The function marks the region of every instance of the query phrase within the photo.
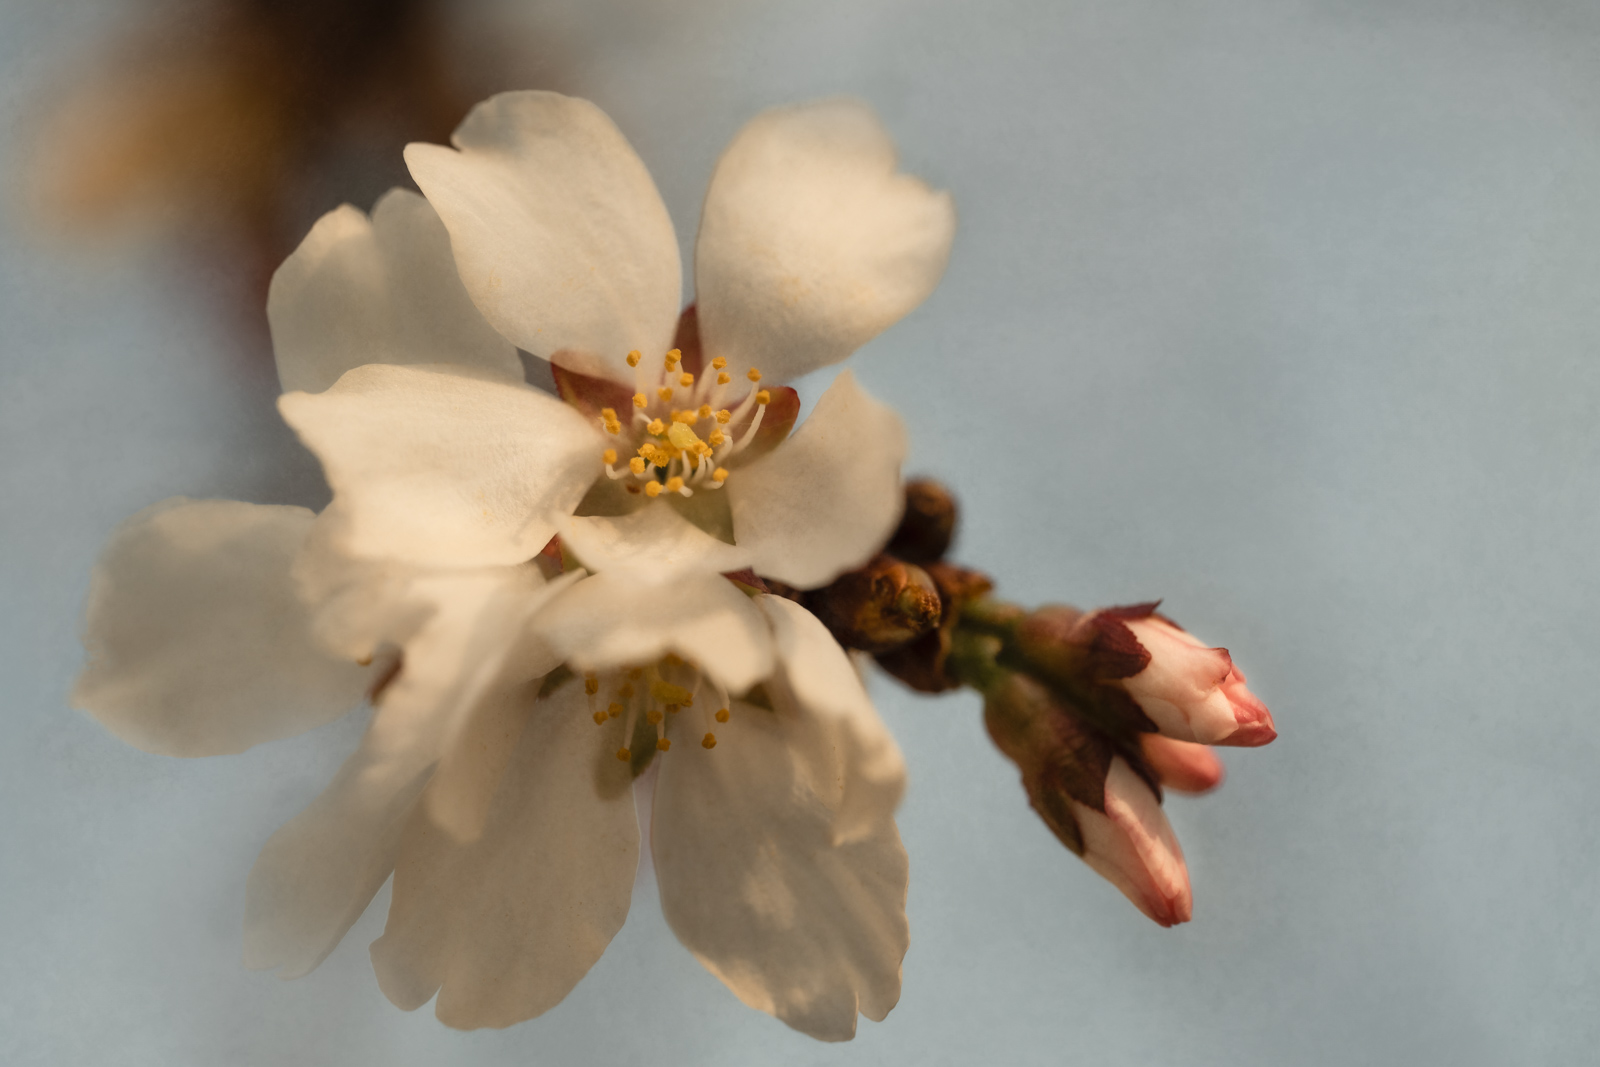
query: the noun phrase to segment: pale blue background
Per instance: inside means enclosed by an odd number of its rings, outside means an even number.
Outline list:
[[[561,28],[583,90],[611,111],[653,170],[685,235],[718,149],[747,116],[769,104],[847,91],[873,102],[902,144],[908,168],[955,192],[962,223],[949,273],[932,300],[854,361],[866,385],[906,413],[916,469],[948,479],[968,505],[960,552],[1020,599],[1105,603],[1162,596],[1180,622],[1232,650],[1276,715],[1282,738],[1269,749],[1228,753],[1230,781],[1218,796],[1169,803],[1195,877],[1195,921],[1171,932],[1154,927],[1052,840],[983,736],[974,697],[927,700],[876,687],[913,770],[900,824],[912,861],[912,939],[901,1006],[846,1047],[820,1046],[741,1006],[670,937],[645,877],[627,926],[580,988],[549,1016],[504,1032],[457,1033],[383,1000],[365,959],[383,912],[372,909],[318,973],[290,984],[239,967],[243,882],[258,846],[331,775],[359,722],[227,758],[183,763],[138,753],[65,706],[88,567],[117,520],[169,493],[317,503],[317,475],[272,413],[273,377],[212,298],[226,286],[158,248],[99,258],[27,243],[14,211],[0,234],[0,817],[0,1062],[34,1064],[1098,1064],[1121,1065],[1572,1064],[1591,1061],[1600,1033],[1596,887],[1600,858],[1594,549],[1600,536],[1600,22],[1589,3],[839,0],[630,6],[570,1],[523,14]],[[0,163],[14,171],[36,97],[63,53],[91,50],[119,9],[76,0],[8,0],[0,13]]]

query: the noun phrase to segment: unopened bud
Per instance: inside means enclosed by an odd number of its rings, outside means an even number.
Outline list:
[[[844,646],[877,653],[899,648],[934,630],[941,621],[941,600],[933,579],[921,568],[881,554],[862,567],[839,577],[830,585],[807,596],[806,604]]]
[[[1126,895],[1144,914],[1165,927],[1187,921],[1192,913],[1192,894],[1181,850],[1151,782],[1104,735],[1059,703],[1057,694],[1027,675],[1009,673],[988,688],[985,700],[985,724],[996,745],[1018,766],[1029,802],[1059,840]]]
[[[916,564],[934,563],[943,558],[951,546],[957,524],[958,508],[954,496],[941,484],[928,478],[908,481],[905,486],[905,509],[900,523],[885,551],[898,558]]]
[[[1247,688],[1245,676],[1235,665],[1226,649],[1210,647],[1154,612],[1152,605],[1141,617],[1124,617],[1123,622],[1149,656],[1145,668],[1124,678],[1120,683],[1164,736],[1206,744],[1252,747],[1267,744],[1277,736],[1269,709]]]
[[[941,608],[941,615],[938,627],[914,641],[888,652],[878,654],[877,659],[880,666],[912,688],[920,692],[939,693],[967,684],[946,669],[952,645],[952,634],[963,612],[971,603],[992,590],[993,582],[979,572],[941,562],[928,564],[924,569],[938,591]]]

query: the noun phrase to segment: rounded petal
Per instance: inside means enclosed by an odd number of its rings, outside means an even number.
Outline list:
[[[696,246],[696,297],[706,357],[725,356],[738,374],[752,364],[777,383],[841,360],[917,306],[935,287],[947,263],[956,217],[949,196],[897,171],[895,146],[870,109],[858,101],[837,99],[767,111],[750,122],[728,147],[717,166],[706,198]]]
[[[325,214],[273,276],[266,307],[283,391],[319,392],[330,387],[348,370],[367,363],[463,365],[506,381],[523,382],[525,373],[513,345],[497,333],[474,307],[457,275],[447,231],[425,199],[407,190],[393,189],[377,202],[371,218],[347,204]]]
[[[643,580],[631,571],[614,569],[583,579],[549,604],[534,620],[535,631],[567,662],[578,670],[602,670],[651,662],[672,651],[695,665],[731,693],[742,693],[772,672],[774,643],[762,612],[728,580],[715,572],[686,572],[669,582]]]
[[[1148,917],[1165,927],[1188,921],[1192,915],[1192,897],[1187,870],[1179,843],[1151,788],[1120,757],[1113,760],[1105,782],[1104,813],[1070,801],[1084,841],[1083,860],[1115,886]]]
[[[563,546],[573,552],[586,568],[597,571],[624,567],[648,580],[669,581],[676,575],[689,570],[723,573],[748,567],[752,554],[741,545],[732,545],[713,536],[686,520],[669,503],[654,501],[624,515],[573,516],[564,521],[560,531]]]
[[[439,992],[436,1013],[441,1021],[458,1028],[503,1027],[536,1016],[556,1005],[591,968],[626,918],[638,857],[638,829],[627,766],[610,755],[620,736],[620,724],[598,730],[590,719],[582,685],[567,684],[533,708],[479,838],[462,843],[419,812],[408,825],[398,861],[388,924],[370,951],[382,990],[397,1006],[411,1011]]]
[[[835,844],[836,802],[803,764],[804,755],[827,745],[826,724],[819,718],[734,702],[730,721],[717,727],[718,743],[712,750],[689,744],[661,759],[653,810],[652,849],[664,914],[680,941],[743,1001],[818,1039],[838,1041],[854,1037],[857,1011],[876,1021],[883,1019],[899,999],[902,960],[910,941],[905,913],[908,861],[891,817],[884,814],[854,843]]]
[[[87,660],[71,698],[121,738],[145,750],[166,755],[195,756],[231,753],[320,726],[360,704],[374,670],[326,654],[312,639],[310,612],[297,596],[289,572],[315,517],[305,508],[173,498],[136,514],[115,530],[92,575],[84,635]]]
[[[899,473],[907,448],[904,428],[895,412],[865,393],[847,370],[822,395],[810,416],[787,442],[727,480],[736,543],[747,552],[755,571],[803,589],[822,587],[842,572],[860,565],[882,548],[894,531],[904,505]]]
[[[537,679],[557,663],[525,630],[526,617],[550,594],[534,566],[489,571],[419,576],[414,594],[431,602],[431,614],[407,646],[398,676],[385,689],[361,745],[321,796],[270,838],[252,870],[246,892],[245,963],[253,969],[276,969],[283,978],[299,977],[315,968],[356,920],[394,867],[401,831],[436,765],[444,775],[467,722],[500,714],[505,705],[527,706]],[[441,820],[464,837],[475,831],[482,804],[471,789],[450,788],[431,803]],[[481,733],[465,737],[465,743],[481,742]]]
[[[611,120],[590,102],[547,92],[500,93],[475,107],[453,134],[454,149],[425,144],[408,145],[405,156],[410,172],[448,228],[461,279],[483,315],[507,338],[525,350],[587,374],[633,383],[635,372],[624,363],[630,349],[657,358],[670,347],[683,295],[679,249],[669,216],[644,165]]]
[[[763,595],[753,598],[771,624],[780,672],[775,681],[802,713],[818,721],[820,729],[805,736],[822,739],[838,763],[837,781],[842,783],[833,833],[835,843],[861,839],[893,814],[904,793],[906,770],[902,753],[873,706],[850,659],[821,622],[807,610],[786,598]]]
[[[457,368],[368,365],[351,370],[324,394],[291,393],[279,398],[280,412],[322,462],[335,497],[325,516],[333,545],[347,555],[400,560],[421,565],[464,567],[517,563],[536,555],[601,471],[598,432],[570,407],[530,387],[474,377]]]

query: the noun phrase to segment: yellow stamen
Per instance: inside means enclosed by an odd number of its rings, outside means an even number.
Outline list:
[[[631,751],[625,747],[617,749],[616,755],[617,759],[624,762],[631,760]]]
[[[665,364],[667,369],[670,370],[681,360],[681,351],[678,349],[672,349],[667,352],[665,356]]]
[[[645,486],[645,494],[652,499],[660,495],[662,490],[660,483],[652,481]]]
[[[603,462],[608,465],[614,465],[617,461],[617,453],[615,449],[605,449],[602,454]]]
[[[661,709],[652,708],[646,715],[646,721],[652,725],[656,725],[660,723],[664,717]]]
[[[717,711],[714,717],[720,723],[725,723],[729,721],[730,713],[726,707]]]
[[[716,412],[716,421],[722,425],[726,425],[731,420],[731,412],[727,409],[722,409]]]
[[[606,407],[601,410],[601,417],[607,421],[612,421],[617,419],[617,412],[612,408]]]
[[[675,714],[681,710],[681,706],[677,704],[668,704],[665,708],[666,712],[670,714]]]
[[[606,711],[597,711],[593,713],[593,720],[598,725],[604,724],[608,719],[608,715]]]
[[[665,431],[665,425],[659,417],[651,420],[647,427],[647,431],[653,435],[662,435]]]
[[[747,371],[747,379],[753,383],[761,380],[762,375],[757,369],[752,367]]]
[[[637,350],[633,350],[628,353],[626,360],[630,367],[637,367],[642,357],[641,353]]]
[[[671,746],[671,741],[664,737],[657,740],[656,745],[657,749],[664,752],[669,750]]]
[[[722,385],[728,385],[731,381],[731,376],[726,372],[720,372],[717,376],[717,384]]]
[[[673,390],[669,387],[662,386],[657,392],[659,399],[664,402],[672,400]]]
[[[585,690],[586,694],[591,695],[598,693],[599,687],[599,679],[592,674],[585,677]]]
[[[633,396],[633,403],[636,408],[643,409],[648,405],[647,397],[642,393],[638,393]]]
[[[605,714],[610,718],[615,718],[620,716],[624,710],[624,706],[621,703],[613,702],[609,705]]]
[[[726,435],[720,430],[716,430],[711,433],[707,440],[712,447],[719,447],[726,442]]]
[[[719,484],[723,483],[727,478],[729,474],[726,468],[718,467],[713,471],[712,476],[713,480]]]
[[[683,478],[675,476],[667,480],[665,486],[665,490],[670,493],[678,493],[683,487]]]
[[[716,743],[716,739],[713,733],[707,732],[702,741],[702,747],[709,750],[715,747]]]
[[[766,405],[770,403],[771,399],[771,395],[768,390],[762,389],[756,393],[756,402],[760,405]]]
[[[629,468],[632,473],[637,476],[641,476],[645,473],[646,463],[644,458],[637,456],[629,460]]]
[[[712,359],[712,365],[714,369],[721,370],[727,366],[727,362],[726,358],[720,356]]]
[[[683,373],[679,379],[679,386],[686,388],[691,387],[694,383],[694,375],[689,373]]]
[[[713,416],[713,411],[709,404],[704,404],[698,409],[697,416],[697,420],[710,420]]]

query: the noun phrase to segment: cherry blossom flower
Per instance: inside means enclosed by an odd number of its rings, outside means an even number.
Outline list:
[[[285,389],[282,414],[323,462],[335,493],[329,537],[344,554],[431,566],[497,565],[527,559],[556,532],[592,571],[646,562],[658,571],[753,569],[797,587],[814,587],[870,557],[895,527],[905,438],[898,418],[842,373],[791,438],[798,401],[782,383],[843,358],[917,305],[934,287],[947,259],[955,219],[949,198],[896,171],[893,145],[865,106],[840,100],[769,111],[747,125],[724,154],[710,183],[696,246],[696,305],[680,325],[681,280],[677,239],[649,175],[616,127],[594,105],[550,92],[497,95],[474,109],[454,135],[455,148],[412,144],[406,160],[428,199],[388,218],[381,204],[368,231],[350,208],[326,217],[275,278],[269,306]],[[448,273],[447,247],[469,298],[504,341],[454,323],[465,316],[452,282],[448,314],[440,317],[429,280]],[[511,344],[551,361],[567,405],[522,383]],[[429,204],[448,240],[420,238]],[[469,340],[438,345],[440,331]]]

